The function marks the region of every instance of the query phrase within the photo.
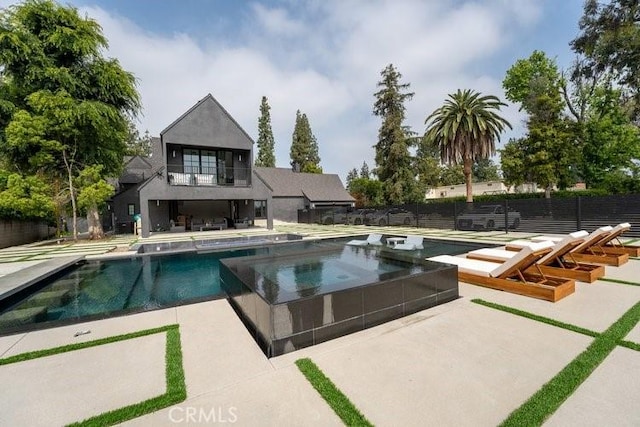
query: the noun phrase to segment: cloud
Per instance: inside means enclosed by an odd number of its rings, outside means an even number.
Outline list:
[[[283,2],[274,7],[255,3],[237,24],[238,33],[222,38],[216,34],[203,41],[185,33],[161,34],[147,32],[128,19],[97,7],[81,9],[101,24],[110,44],[108,55],[119,59],[123,67],[137,76],[144,106],[140,127],[156,135],[198,100],[210,92],[219,100],[249,134],[256,138],[260,99],[265,94],[270,102],[278,166],[288,166],[291,137],[297,108],[308,115],[312,129],[318,140],[324,170],[345,177],[347,171],[365,161],[373,168],[374,149],[380,120],[371,114],[379,73],[387,64],[394,63],[416,95],[407,105],[407,124],[420,134],[424,129],[424,118],[443,102],[447,94],[461,88],[469,88],[504,98],[500,83],[502,77],[485,65],[494,57],[540,19],[542,9],[537,1],[488,0],[475,2],[407,1],[335,1]],[[502,112],[517,127],[522,115],[511,105]]]
[[[288,37],[292,37],[303,34],[305,27],[298,21],[291,19],[287,10],[280,8],[270,9],[260,4],[253,4],[252,7],[258,26],[259,25],[267,32],[272,34],[283,35]]]

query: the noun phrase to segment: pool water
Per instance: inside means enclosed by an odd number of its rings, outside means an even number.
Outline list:
[[[269,261],[252,265],[264,295],[276,287],[281,298],[298,298],[319,293],[320,288],[328,291],[356,286],[407,269],[406,263],[397,262],[378,256],[378,252],[389,252],[401,262],[406,258],[419,259],[444,253],[455,254],[479,247],[439,241],[425,241],[425,250],[402,253],[383,247],[374,249],[345,246],[347,239],[297,242],[205,253],[184,253],[169,255],[146,255],[124,260],[92,261],[72,269],[61,277],[34,285],[35,292],[20,301],[0,301],[0,334],[86,320],[167,307],[198,301],[227,297],[220,278],[220,259],[262,255],[269,256]],[[311,249],[329,251],[323,259],[317,254],[291,260],[288,254],[303,254]],[[344,248],[336,253],[335,248]]]
[[[123,260],[113,260],[102,262],[88,262],[65,275],[46,284],[42,289],[6,310],[0,316],[0,333],[4,329],[31,323],[59,322],[109,316],[113,313],[122,313],[144,311],[171,306],[186,302],[226,297],[220,286],[219,271],[219,259],[267,253],[269,249],[253,248],[215,253],[196,254],[192,253],[158,256],[144,256]]]
[[[291,254],[277,257],[267,256],[264,261],[249,261],[248,281],[254,283],[257,289],[271,303],[276,303],[301,297],[348,288],[382,280],[390,273],[399,272],[406,274],[412,274],[420,270],[418,266],[399,260],[390,259],[379,256],[378,250],[374,248],[365,248],[340,244],[331,251],[322,251],[318,254],[308,255]],[[277,299],[271,298],[271,294],[264,293],[259,290],[278,288]]]

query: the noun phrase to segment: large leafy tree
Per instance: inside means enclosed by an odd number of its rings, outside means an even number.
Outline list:
[[[488,158],[484,159],[480,159],[472,165],[472,174],[475,181],[478,182],[497,181],[501,179],[499,172],[498,167],[491,159]]]
[[[275,143],[271,124],[270,107],[266,96],[263,96],[261,101],[260,110],[260,117],[258,123],[258,137],[257,141],[258,153],[255,161],[255,165],[261,167],[275,167],[276,164],[274,151]]]
[[[356,207],[360,208],[365,207],[380,206],[384,203],[383,194],[383,183],[376,179],[359,177],[351,181],[349,189],[349,193],[355,198]]]
[[[584,78],[591,79],[604,73],[611,76],[618,87],[633,100],[631,107],[632,117],[637,120],[640,116],[640,55],[638,55],[638,45],[640,38],[640,2],[636,0],[610,0],[605,2],[594,0],[585,0],[583,14],[579,22],[580,34],[571,42],[571,46],[581,59],[580,66],[575,68],[572,77],[574,81]]]
[[[447,164],[440,167],[439,172],[439,185],[447,186],[452,185],[456,185],[465,183],[464,169],[462,165],[451,164]]]
[[[102,178],[102,165],[95,165],[84,168],[78,175],[76,179],[76,188],[78,188],[78,206],[86,212],[88,216],[89,234],[91,238],[104,238],[100,218],[98,214],[100,208],[104,206],[106,201],[114,194],[115,189]]]
[[[554,61],[548,58],[544,52],[534,51],[529,58],[518,60],[507,72],[503,84],[507,98],[511,101],[520,104],[520,108],[528,113],[527,126],[528,133],[525,138],[518,140],[517,146],[522,153],[516,152],[514,144],[502,153],[503,162],[516,164],[521,161],[529,179],[546,189],[546,196],[550,198],[550,192],[553,186],[566,187],[575,182],[579,151],[577,135],[563,112],[566,104],[562,96],[564,81]],[[511,160],[504,157],[513,154],[519,158]],[[508,179],[510,172],[504,174]]]
[[[301,114],[300,109],[296,113],[296,120],[292,137],[292,143],[290,151],[291,165],[298,168],[300,172],[311,173],[322,173],[322,169],[320,166],[320,160],[317,141],[313,134],[306,114]]]
[[[382,122],[378,132],[378,141],[375,146],[375,155],[376,167],[374,171],[382,183],[385,202],[391,204],[401,204],[424,199],[424,194],[420,192],[416,179],[416,175],[412,168],[412,159],[409,152],[409,147],[416,141],[408,127],[404,125],[405,115],[405,107],[404,103],[412,98],[414,94],[408,91],[410,84],[401,82],[402,74],[390,63],[381,73],[382,78],[377,84],[379,91],[374,94],[375,98],[373,114],[381,118]]]
[[[499,150],[501,157],[501,167],[504,183],[508,186],[518,186],[523,184],[528,181],[530,182],[531,178],[525,165],[525,156],[526,142],[525,138],[512,138],[505,145],[503,149]]]
[[[583,130],[583,139],[582,160],[580,164],[580,173],[589,188],[602,188],[612,192],[633,191],[638,186],[637,177],[640,166],[640,130],[632,123],[621,105],[621,90],[604,87],[598,87],[592,96]]]
[[[100,27],[94,20],[81,17],[75,8],[61,6],[51,0],[27,0],[22,4],[11,6],[0,13],[0,123],[0,150],[16,170],[26,174],[41,174],[66,183],[72,206],[74,235],[77,239],[77,193],[73,182],[81,169],[93,165],[103,165],[102,173],[106,176],[118,174],[126,147],[128,120],[138,112],[140,104],[133,75],[123,70],[117,60],[104,58],[101,53],[108,46]]]
[[[8,173],[4,171],[0,171],[0,218],[7,219],[38,220],[50,221],[54,210],[54,204],[50,197],[50,188],[43,180],[35,176],[24,177],[18,173]]]
[[[511,124],[497,113],[504,104],[496,97],[492,95],[483,96],[477,92],[469,90],[459,90],[448,98],[444,104],[427,117],[426,121],[427,127],[425,137],[430,143],[439,145],[441,161],[451,164],[462,164],[466,184],[467,202],[473,202],[472,185],[472,164],[481,159],[489,158],[495,154],[495,142],[506,127],[511,128]]]
[[[432,144],[423,137],[419,141],[414,162],[414,168],[418,175],[419,184],[422,189],[437,187],[440,183],[441,166],[440,165],[439,150],[437,145]]]
[[[143,136],[141,136],[135,124],[132,120],[128,120],[128,134],[126,140],[126,149],[125,154],[129,156],[136,156],[149,157],[152,152],[150,131],[146,130]]]

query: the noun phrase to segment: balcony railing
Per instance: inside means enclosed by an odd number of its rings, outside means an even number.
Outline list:
[[[194,186],[205,187],[222,186],[243,187],[251,185],[251,168],[228,167],[222,168],[213,168],[203,171],[207,173],[184,172],[185,168],[181,166],[170,166],[167,167],[168,173],[168,181],[170,185],[181,186]]]

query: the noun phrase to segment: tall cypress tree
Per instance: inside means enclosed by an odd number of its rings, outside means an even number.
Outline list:
[[[322,169],[319,164],[320,160],[317,141],[313,134],[306,114],[301,114],[299,109],[296,113],[296,121],[292,137],[292,143],[290,152],[291,162],[291,166],[299,168],[299,172],[314,173],[322,173]]]
[[[378,142],[374,147],[376,151],[375,159],[376,163],[375,173],[383,184],[383,191],[385,202],[391,204],[400,204],[408,202],[422,200],[424,195],[420,194],[412,167],[412,161],[409,151],[409,147],[413,142],[412,134],[408,127],[404,126],[405,112],[404,102],[411,99],[415,93],[407,91],[410,85],[406,83],[400,83],[402,76],[391,63],[381,72],[382,80],[376,85],[381,89],[373,95],[376,99],[373,110],[373,114],[381,118],[382,122],[378,135]]]
[[[370,179],[370,173],[369,168],[366,162],[367,161],[363,161],[363,164],[360,170],[360,178]]]
[[[357,169],[354,168],[348,172],[346,179],[346,187],[348,191],[351,189],[352,183],[355,179],[358,179],[358,173]]]
[[[266,96],[263,95],[260,108],[260,116],[258,126],[258,141],[257,139],[258,153],[255,162],[255,166],[264,167],[275,167],[275,160],[274,147],[275,143],[271,125],[270,108]]]

